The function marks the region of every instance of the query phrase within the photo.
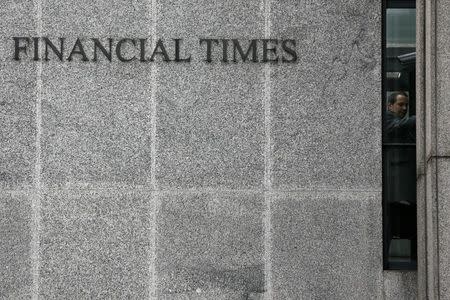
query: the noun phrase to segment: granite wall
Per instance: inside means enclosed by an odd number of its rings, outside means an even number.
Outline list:
[[[418,1],[418,21],[423,29],[418,35],[418,72],[419,86],[421,86],[419,102],[423,113],[421,138],[422,150],[420,158],[422,162],[418,172],[418,179],[419,189],[423,191],[421,198],[422,205],[419,209],[419,239],[424,246],[419,248],[419,289],[421,298],[434,299],[450,299],[450,254],[449,250],[450,240],[450,220],[449,216],[450,192],[449,176],[450,172],[450,146],[449,141],[450,125],[449,121],[450,97],[450,90],[448,85],[450,65],[450,55],[448,51],[450,44],[449,36],[450,30],[450,19],[448,15],[450,1]]]
[[[381,165],[381,3],[373,0],[317,0],[175,1],[139,0],[81,1],[39,0],[31,1],[4,1],[0,7],[1,144],[0,169],[1,299],[123,299],[397,299],[414,287],[414,278],[403,274],[384,274],[382,268]],[[196,59],[189,63],[102,62],[13,60],[13,36],[83,38],[130,37],[183,38],[196,56],[200,37],[249,39],[284,38],[297,40],[298,62],[288,64],[238,63],[206,63]]]

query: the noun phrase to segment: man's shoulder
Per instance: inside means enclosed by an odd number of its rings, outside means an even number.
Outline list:
[[[400,118],[391,112],[390,111],[386,111],[385,117],[385,121],[387,122],[391,122],[396,120],[400,120]]]

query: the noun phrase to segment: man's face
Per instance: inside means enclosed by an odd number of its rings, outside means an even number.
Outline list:
[[[406,115],[408,109],[408,105],[409,101],[407,97],[402,95],[398,95],[396,98],[396,100],[393,104],[389,104],[387,109],[399,117],[402,118]]]

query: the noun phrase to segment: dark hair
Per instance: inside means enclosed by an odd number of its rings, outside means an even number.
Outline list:
[[[388,104],[394,104],[396,101],[398,96],[404,96],[408,98],[408,95],[403,91],[398,91],[400,92],[395,92],[391,94],[388,98]]]

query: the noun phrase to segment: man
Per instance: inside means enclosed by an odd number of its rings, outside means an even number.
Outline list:
[[[387,241],[384,245],[386,254],[390,253],[391,240],[396,239],[405,239],[410,241],[410,257],[415,261],[417,256],[416,247],[417,240],[416,215],[416,181],[415,146],[405,145],[390,145],[384,148],[385,172],[386,188],[385,195],[385,199],[389,204],[385,220],[388,230],[385,237]],[[400,144],[415,143],[416,125],[416,120],[415,116],[407,117],[409,101],[408,96],[405,92],[394,92],[389,96],[384,121],[384,142],[388,144],[393,143]],[[398,247],[401,255],[407,254],[407,249]]]
[[[408,110],[409,99],[405,92],[395,92],[390,95],[388,99],[387,109],[385,117],[384,124],[385,142],[396,143],[415,143],[415,132],[416,120],[415,116],[410,117],[406,117]]]

